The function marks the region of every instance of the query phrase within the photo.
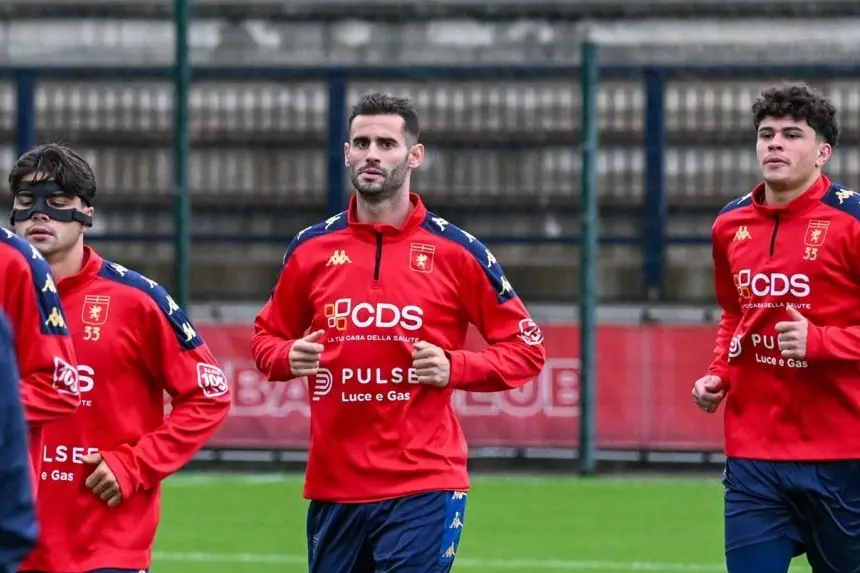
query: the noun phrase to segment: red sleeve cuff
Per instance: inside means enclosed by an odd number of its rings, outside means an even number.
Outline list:
[[[119,485],[123,500],[126,500],[134,494],[137,488],[130,472],[122,460],[122,455],[118,452],[113,451],[107,452],[101,452],[103,459],[116,478]]]
[[[824,329],[807,322],[807,338],[806,359],[813,360],[823,358],[825,353],[824,336]]]
[[[458,350],[446,352],[448,356],[450,364],[449,385],[452,389],[459,389],[467,383],[466,374],[467,369],[466,364],[467,359],[465,355],[466,351]]]
[[[728,377],[728,368],[726,364],[714,364],[707,370],[707,374],[719,377],[721,380],[726,381]]]
[[[266,371],[267,379],[274,382],[284,382],[295,378],[292,373],[289,363],[289,354],[292,346],[295,340],[285,342],[274,356]]]

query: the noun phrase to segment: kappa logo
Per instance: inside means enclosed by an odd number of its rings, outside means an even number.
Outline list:
[[[338,266],[346,264],[352,263],[351,259],[350,259],[345,250],[335,250],[327,262],[326,266]]]
[[[733,241],[740,241],[752,239],[751,235],[746,225],[742,225],[737,228]]]
[[[61,311],[60,311],[58,307],[53,307],[45,321],[45,325],[55,328],[59,328],[63,329],[66,328],[66,323]]]
[[[47,275],[45,279],[45,283],[42,289],[42,293],[57,294],[56,283],[51,275]]]
[[[836,196],[839,201],[840,206],[847,200],[857,196],[857,192],[853,190],[847,189],[841,189],[836,192]]]

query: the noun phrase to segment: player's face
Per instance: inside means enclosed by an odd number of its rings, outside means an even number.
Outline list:
[[[358,116],[354,119],[351,129],[349,142],[345,144],[345,161],[353,185],[359,194],[368,199],[380,199],[392,196],[403,187],[411,170],[419,166],[423,157],[423,146],[419,144],[409,145],[403,132],[404,120],[398,115],[374,115],[370,116]]]
[[[69,222],[56,221],[41,213],[35,213],[26,221],[15,222],[14,229],[17,234],[25,238],[36,247],[45,258],[50,260],[54,256],[68,251],[81,242],[85,227],[80,223],[75,221]],[[76,209],[89,215],[93,215],[93,208],[84,205],[79,197],[65,196],[57,196],[49,199],[48,204],[52,207],[58,209]],[[33,198],[25,195],[17,195],[14,201],[14,208],[26,209],[32,206]],[[41,173],[24,176],[21,181],[27,182],[44,179]]]
[[[759,127],[757,137],[757,157],[765,182],[772,186],[781,187],[789,187],[809,181],[829,159],[832,147],[819,139],[813,129],[805,122],[788,118],[764,118]]]

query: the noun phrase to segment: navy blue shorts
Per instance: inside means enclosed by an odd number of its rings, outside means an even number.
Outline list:
[[[448,492],[423,493],[379,502],[363,504],[339,504],[312,501],[309,507],[307,525],[309,573],[448,573],[453,565],[465,520],[466,492]]]
[[[794,556],[805,554],[815,573],[849,573],[860,572],[860,460],[825,462],[777,462],[736,459],[727,459],[723,478],[725,493],[725,548],[727,552],[780,539],[788,539],[794,542]]]

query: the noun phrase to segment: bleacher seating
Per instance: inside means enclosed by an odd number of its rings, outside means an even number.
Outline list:
[[[421,110],[429,156],[413,182],[431,204],[478,235],[546,237],[578,233],[580,94],[576,77],[549,80],[393,81],[357,81],[350,85],[350,101],[372,88],[410,95]],[[321,216],[325,205],[328,101],[324,82],[261,80],[198,82],[191,94],[193,231],[209,235],[288,235]],[[365,22],[253,25],[243,28],[216,22],[199,23],[194,57],[202,63],[351,64],[386,58],[382,63],[576,63],[579,28],[572,23],[503,22],[450,22],[397,24]],[[36,100],[39,140],[64,140],[81,148],[98,172],[105,214],[94,234],[168,233],[170,229],[172,88],[167,82],[63,80],[45,79],[40,83]],[[706,236],[716,208],[745,191],[757,179],[749,108],[763,85],[783,78],[748,79],[691,77],[666,84],[666,193],[670,210],[669,233]],[[608,79],[601,83],[598,100],[600,136],[599,179],[603,234],[635,236],[641,233],[645,164],[645,94],[640,79]],[[267,294],[285,244],[206,244],[194,247],[194,293],[201,298],[249,297]],[[532,298],[573,297],[577,289],[576,247],[530,243],[505,245],[494,248],[522,292]],[[160,64],[170,60],[169,22],[130,23],[108,42],[98,23],[70,29],[55,48],[48,40],[37,52],[19,54],[23,62],[54,62],[77,40],[90,54],[113,51],[110,62],[136,47],[149,46],[135,62]],[[860,182],[860,83],[822,78],[820,84],[840,107],[844,141],[829,171],[849,186]],[[668,248],[665,297],[670,300],[705,300],[711,297],[708,246],[673,246]],[[601,292],[607,300],[642,297],[640,245],[612,246],[601,251]],[[686,60],[676,47],[652,46],[647,58],[637,46],[607,46],[608,63],[652,62],[738,62],[738,45],[714,43],[705,51],[691,47]],[[111,255],[164,280],[170,277],[170,245],[114,244],[105,247]],[[15,86],[0,84],[0,134],[8,142],[15,142]],[[832,59],[852,50],[857,38],[844,36],[827,55]],[[28,29],[20,24],[0,32],[0,40]],[[793,62],[815,52],[808,45],[792,55]],[[0,148],[6,166],[15,157],[13,148]],[[690,33],[688,22],[677,24],[678,33]],[[833,24],[846,31],[853,24],[843,21]],[[222,279],[225,262],[234,270]]]

